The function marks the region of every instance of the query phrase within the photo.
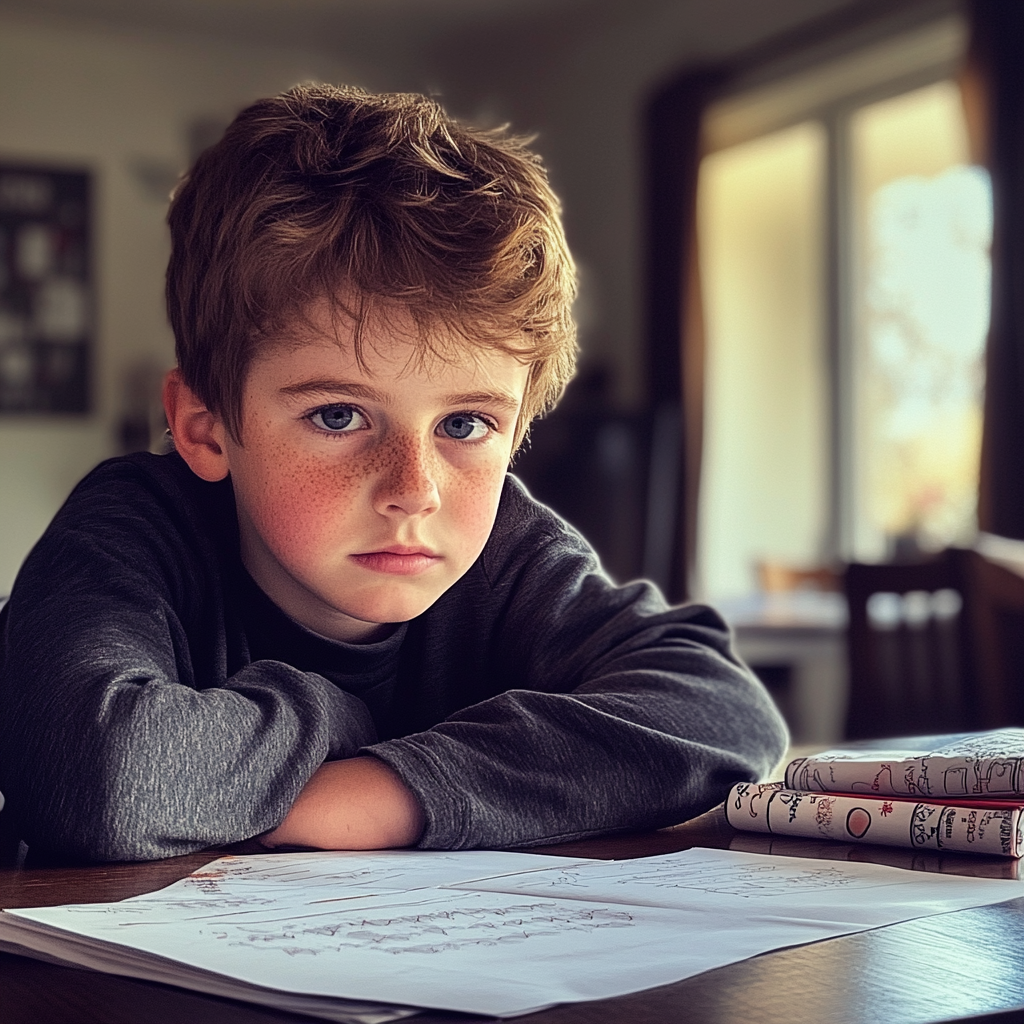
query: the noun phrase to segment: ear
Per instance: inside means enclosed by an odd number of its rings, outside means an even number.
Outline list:
[[[207,408],[183,380],[180,370],[176,368],[166,375],[163,387],[163,402],[168,424],[176,449],[197,476],[206,481],[215,482],[225,478],[229,471],[227,451],[227,431],[221,419]]]

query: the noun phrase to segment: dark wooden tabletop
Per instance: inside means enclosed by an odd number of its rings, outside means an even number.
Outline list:
[[[984,1017],[989,1024],[1024,1024],[1024,898],[1007,903],[927,918],[759,956],[678,983],[614,999],[562,1006],[518,1019],[527,1024],[877,1024],[912,1024]],[[158,985],[53,965],[0,953],[0,1023],[13,1024],[310,1024],[311,1019]],[[776,838],[732,831],[720,809],[670,830],[565,844],[542,851],[566,856],[629,857],[665,853],[699,846],[832,859],[864,860],[918,870],[1019,878],[1019,863],[1013,861]],[[0,908],[116,900],[167,886],[220,854],[212,852],[150,863],[72,868],[42,868],[0,871]],[[472,1017],[431,1013],[415,1019],[426,1024],[474,1021]],[[679,942],[700,943],[701,935],[680,935]]]

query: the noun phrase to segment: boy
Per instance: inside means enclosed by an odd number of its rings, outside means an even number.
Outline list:
[[[242,111],[221,142],[203,154],[172,200],[168,303],[179,359],[164,388],[175,453],[110,460],[82,481],[26,561],[3,615],[0,655],[0,787],[31,854],[104,860],[157,858],[260,835],[265,844],[336,848],[522,846],[618,829],[666,826],[708,809],[737,781],[757,779],[783,754],[785,729],[763,690],[731,654],[722,621],[705,608],[668,609],[649,583],[612,586],[584,541],[505,473],[532,419],[558,399],[574,368],[573,275],[554,196],[536,159],[515,138],[461,127],[425,98],[305,86]]]

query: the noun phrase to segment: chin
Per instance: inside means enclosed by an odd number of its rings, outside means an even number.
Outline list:
[[[435,603],[440,596],[440,594],[427,597],[419,594],[414,598],[371,600],[355,603],[347,602],[339,610],[352,617],[368,623],[385,624],[406,622],[419,616]]]

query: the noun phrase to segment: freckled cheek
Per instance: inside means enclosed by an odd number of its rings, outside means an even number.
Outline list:
[[[280,471],[266,476],[260,493],[253,496],[256,507],[252,513],[266,542],[281,558],[302,560],[328,555],[328,543],[341,541],[346,534],[353,532],[365,489],[365,468],[361,466],[293,456],[290,463]]]
[[[461,473],[451,482],[446,497],[452,517],[468,547],[473,546],[477,555],[489,536],[493,523],[505,476],[505,467],[501,466],[488,467]]]

